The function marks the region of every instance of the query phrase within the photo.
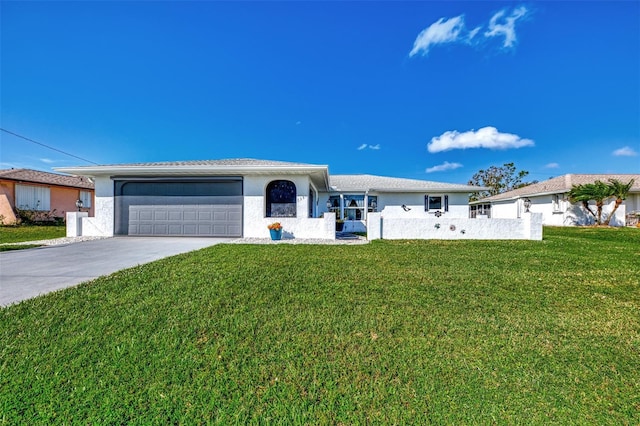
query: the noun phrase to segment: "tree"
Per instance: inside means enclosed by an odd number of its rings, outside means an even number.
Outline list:
[[[612,196],[612,190],[611,186],[599,180],[597,180],[593,183],[578,185],[573,185],[569,193],[569,200],[572,202],[581,202],[586,209],[595,218],[597,226],[602,224],[602,211],[605,200]],[[588,204],[590,200],[595,200],[597,209],[596,214],[592,211]]]
[[[525,183],[522,181],[530,172],[522,170],[517,172],[514,163],[505,163],[502,167],[492,166],[485,170],[478,170],[467,184],[488,187],[489,191],[481,191],[471,195],[470,201],[474,201],[479,199],[498,194],[525,186],[537,181]]]
[[[612,217],[613,217],[615,213],[618,208],[626,198],[629,192],[635,181],[632,179],[626,184],[616,179],[609,179],[609,186],[611,190],[611,196],[616,198],[614,207],[612,211],[607,218],[604,224],[608,226]]]

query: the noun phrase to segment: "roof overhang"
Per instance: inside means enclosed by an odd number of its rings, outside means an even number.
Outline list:
[[[328,190],[328,167],[319,165],[205,165],[126,165],[104,166],[60,167],[54,170],[78,176],[85,176],[94,178],[107,176],[111,178],[125,177],[161,177],[210,176],[238,176],[281,175],[308,175],[315,186],[320,190]]]

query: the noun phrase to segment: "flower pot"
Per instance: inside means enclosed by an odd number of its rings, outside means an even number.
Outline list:
[[[271,239],[274,240],[281,240],[282,238],[282,228],[278,229],[271,229],[270,231]]]

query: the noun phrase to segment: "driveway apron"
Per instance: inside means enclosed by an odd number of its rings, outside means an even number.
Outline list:
[[[2,252],[0,254],[0,306],[4,306],[87,281],[127,268],[150,262],[170,256],[196,250],[230,240],[222,238],[151,237],[116,237],[112,238],[61,245]]]

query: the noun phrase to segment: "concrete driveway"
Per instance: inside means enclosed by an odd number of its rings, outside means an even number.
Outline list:
[[[127,268],[157,260],[165,257],[196,250],[230,240],[222,238],[140,237],[115,237],[111,238],[76,243],[12,251],[0,252],[0,306],[4,306],[53,291],[68,287]]]

